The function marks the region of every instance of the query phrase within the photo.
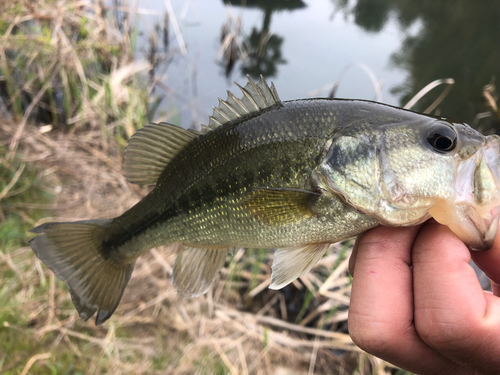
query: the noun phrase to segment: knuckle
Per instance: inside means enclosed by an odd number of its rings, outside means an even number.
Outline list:
[[[379,356],[383,354],[387,355],[388,352],[394,351],[396,343],[394,339],[394,334],[386,325],[380,326],[378,324],[360,325],[356,324],[352,326],[350,323],[349,328],[349,332],[352,340],[358,347],[367,352],[374,355]]]
[[[448,349],[460,348],[464,343],[466,343],[473,333],[471,330],[469,325],[465,323],[461,324],[456,322],[452,322],[431,320],[426,320],[422,321],[416,318],[415,322],[415,326],[418,336],[425,342],[432,347],[437,349],[441,348]]]

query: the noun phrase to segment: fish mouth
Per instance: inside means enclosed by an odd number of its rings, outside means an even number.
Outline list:
[[[476,232],[475,240],[466,243],[470,251],[482,251],[489,250],[493,245],[498,229],[499,218],[498,213],[498,206],[494,211],[497,211],[497,213],[489,216],[491,217],[482,217],[478,219],[475,219],[473,214],[469,216],[469,220]]]
[[[483,238],[486,249],[491,248],[497,233],[500,214],[500,137],[496,135],[489,135],[486,139],[482,158],[474,176],[474,193],[476,205],[479,213],[483,220]]]
[[[472,243],[468,244],[471,250],[486,250],[492,247],[497,233],[500,214],[500,137],[496,135],[491,135],[486,137],[486,141],[481,153],[478,153],[476,160],[476,167],[473,174],[473,203],[470,204],[467,217],[476,229],[476,240]]]
[[[485,149],[484,154],[484,158],[492,174],[497,185],[497,187],[500,186],[500,137],[497,135],[491,135],[486,137]]]
[[[492,215],[482,216],[476,208],[468,203],[464,203],[452,205],[443,200],[438,202],[429,210],[429,214],[439,223],[448,226],[453,233],[462,240],[467,247],[473,251],[484,251],[490,249],[493,245],[497,231],[499,219],[498,215]]]
[[[438,201],[429,211],[436,221],[447,226],[468,246],[470,250],[479,251],[487,250],[492,247],[497,233],[500,214],[500,137],[496,135],[486,137],[485,145],[473,155],[459,163],[455,185],[456,197],[455,203],[443,200]]]

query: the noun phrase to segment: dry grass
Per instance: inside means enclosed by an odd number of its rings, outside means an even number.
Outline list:
[[[260,249],[239,250],[229,257],[219,279],[207,295],[194,299],[180,299],[170,283],[174,257],[167,248],[155,248],[138,259],[131,281],[116,312],[105,325],[97,327],[79,319],[66,288],[35,256],[27,245],[28,229],[45,221],[115,217],[146,195],[147,191],[127,182],[122,174],[121,146],[137,127],[145,123],[147,105],[144,101],[151,87],[134,84],[138,75],[151,69],[148,64],[133,62],[130,34],[124,33],[104,16],[102,1],[59,1],[57,10],[51,1],[39,2],[22,1],[17,6],[0,2],[0,67],[3,73],[0,82],[8,93],[9,103],[0,102],[0,374],[287,374],[381,374],[403,373],[356,347],[346,332],[351,280],[347,268],[351,250],[348,243],[334,245],[310,272],[280,291],[269,290],[272,253]],[[47,123],[55,124],[64,112],[69,131],[54,131],[52,125],[34,126],[28,121],[44,111],[52,116]],[[499,115],[494,85],[485,87],[485,96],[492,110],[488,115]],[[107,55],[104,75],[92,76],[87,63],[98,60]],[[34,22],[43,26],[31,38],[39,44],[21,44]],[[14,74],[16,63],[12,56],[21,58],[31,75]],[[62,110],[51,98],[57,89],[64,94]],[[230,32],[222,45],[238,43]],[[129,30],[130,18],[125,18],[123,27]],[[98,48],[85,49],[90,43],[98,43]],[[117,56],[115,47],[124,49],[124,54]],[[141,104],[143,112],[135,110]]]
[[[219,279],[207,295],[194,299],[182,299],[177,296],[170,282],[174,257],[167,248],[154,249],[138,259],[133,275],[117,311],[107,323],[99,327],[79,319],[66,288],[34,255],[28,245],[28,229],[47,221],[115,217],[146,195],[147,191],[127,182],[121,172],[122,158],[120,149],[136,128],[147,122],[148,99],[152,86],[144,85],[142,78],[151,68],[150,64],[134,62],[130,9],[126,8],[119,25],[100,0],[46,1],[0,2],[0,95],[6,102],[0,100],[0,374],[236,374],[389,374],[393,370],[388,364],[359,350],[345,332],[351,280],[346,268],[351,249],[347,244],[334,246],[312,271],[281,291],[268,290],[273,253],[259,249],[239,250],[229,257]],[[169,6],[169,20],[175,23],[175,17]]]
[[[105,6],[103,0],[66,0],[56,1],[44,0],[34,3],[28,0],[19,2],[2,2],[0,16],[0,96],[20,126],[11,141],[10,150],[15,149],[27,122],[30,118],[42,123],[49,123],[66,130],[83,128],[100,129],[103,138],[116,135],[121,138],[127,139],[148,120],[149,95],[154,87],[148,85],[147,80],[137,78],[152,69],[151,63],[136,63],[134,40],[138,31],[131,26],[133,12],[125,11],[120,19]]]
[[[83,322],[78,317],[65,286],[46,269],[27,246],[12,246],[7,243],[0,253],[0,344],[0,373],[13,374],[107,374],[346,374],[379,374],[402,373],[384,362],[363,352],[353,344],[346,331],[351,281],[347,268],[350,246],[335,244],[311,272],[281,291],[268,290],[273,253],[260,250],[238,250],[229,258],[220,278],[206,296],[193,299],[182,299],[177,296],[170,282],[174,257],[167,248],[154,249],[138,259],[132,279],[116,312],[106,324],[95,328],[93,321]],[[143,197],[147,191],[127,182],[121,172],[122,161],[117,140],[104,141],[100,129],[66,134],[50,131],[50,127],[37,127],[27,124],[20,137],[16,163],[0,154],[1,167],[8,169],[11,177],[0,189],[0,244],[2,240],[2,223],[8,221],[9,215],[17,215],[28,228],[46,221],[112,217],[121,213]],[[11,198],[28,191],[18,185],[26,178],[35,179],[52,198],[47,204],[36,201],[16,201]],[[7,147],[20,126],[4,113],[0,121],[0,150]],[[485,96],[491,99],[492,116],[497,113],[495,90],[491,85],[485,88]],[[51,211],[55,216],[36,220],[32,210]]]
[[[153,374],[224,374],[326,374],[334,372],[349,374],[388,374],[390,367],[385,363],[360,351],[345,332],[350,289],[347,261],[350,250],[337,244],[311,272],[283,291],[268,290],[272,253],[254,250],[252,258],[242,250],[236,251],[222,271],[220,279],[207,295],[194,299],[179,299],[170,282],[173,260],[167,248],[157,248],[138,259],[133,276],[117,311],[107,323],[99,327],[79,319],[64,285],[39,262],[27,246],[4,250],[0,254],[0,291],[5,285],[8,289],[10,306],[0,307],[0,341],[19,332],[34,348],[15,351],[0,359],[0,372],[14,373],[67,373],[69,367],[74,373]],[[10,205],[8,209],[43,208],[56,214],[35,223],[27,216],[29,226],[44,221],[112,217],[121,213],[145,195],[146,191],[126,182],[120,171],[121,158],[116,141],[107,145],[108,152],[104,155],[100,130],[96,129],[82,134],[65,134],[27,125],[23,131],[19,146],[21,163],[29,163],[43,179],[45,188],[54,196],[52,203],[24,202]],[[15,136],[17,123],[1,120],[0,138],[6,140]],[[2,310],[10,309],[12,314],[1,314]],[[299,300],[298,307],[292,308],[295,299]]]

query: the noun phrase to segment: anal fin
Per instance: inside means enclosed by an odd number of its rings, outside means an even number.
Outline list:
[[[300,276],[308,272],[322,257],[330,245],[330,243],[321,243],[317,244],[310,244],[302,246],[278,249],[275,253],[272,268],[272,272],[270,289],[281,289]]]
[[[221,249],[197,248],[184,246],[181,250],[175,262],[173,273],[173,283],[176,290],[179,294],[185,297],[195,297],[205,293],[209,290],[219,272],[224,265],[229,249],[225,248]]]

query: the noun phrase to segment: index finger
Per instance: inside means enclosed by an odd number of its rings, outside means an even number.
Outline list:
[[[414,281],[415,325],[419,335],[427,344],[454,361],[481,370],[485,373],[497,374],[500,364],[500,299],[483,291],[474,271],[470,265],[471,255],[468,249],[458,237],[447,227],[430,221],[422,229],[414,245],[412,254]]]
[[[476,252],[472,252],[471,255],[472,259],[481,270],[487,275],[491,282],[492,286],[492,291],[496,296],[500,296],[500,232],[496,237],[492,248],[486,251]]]
[[[416,332],[413,322],[414,315],[412,275],[411,265],[411,249],[420,227],[410,227],[390,228],[381,226],[367,232],[358,242],[358,248],[353,262],[355,264],[349,312],[349,332],[354,342],[363,349],[383,359],[413,372],[431,374],[458,373],[459,366],[433,350],[423,342]]]

